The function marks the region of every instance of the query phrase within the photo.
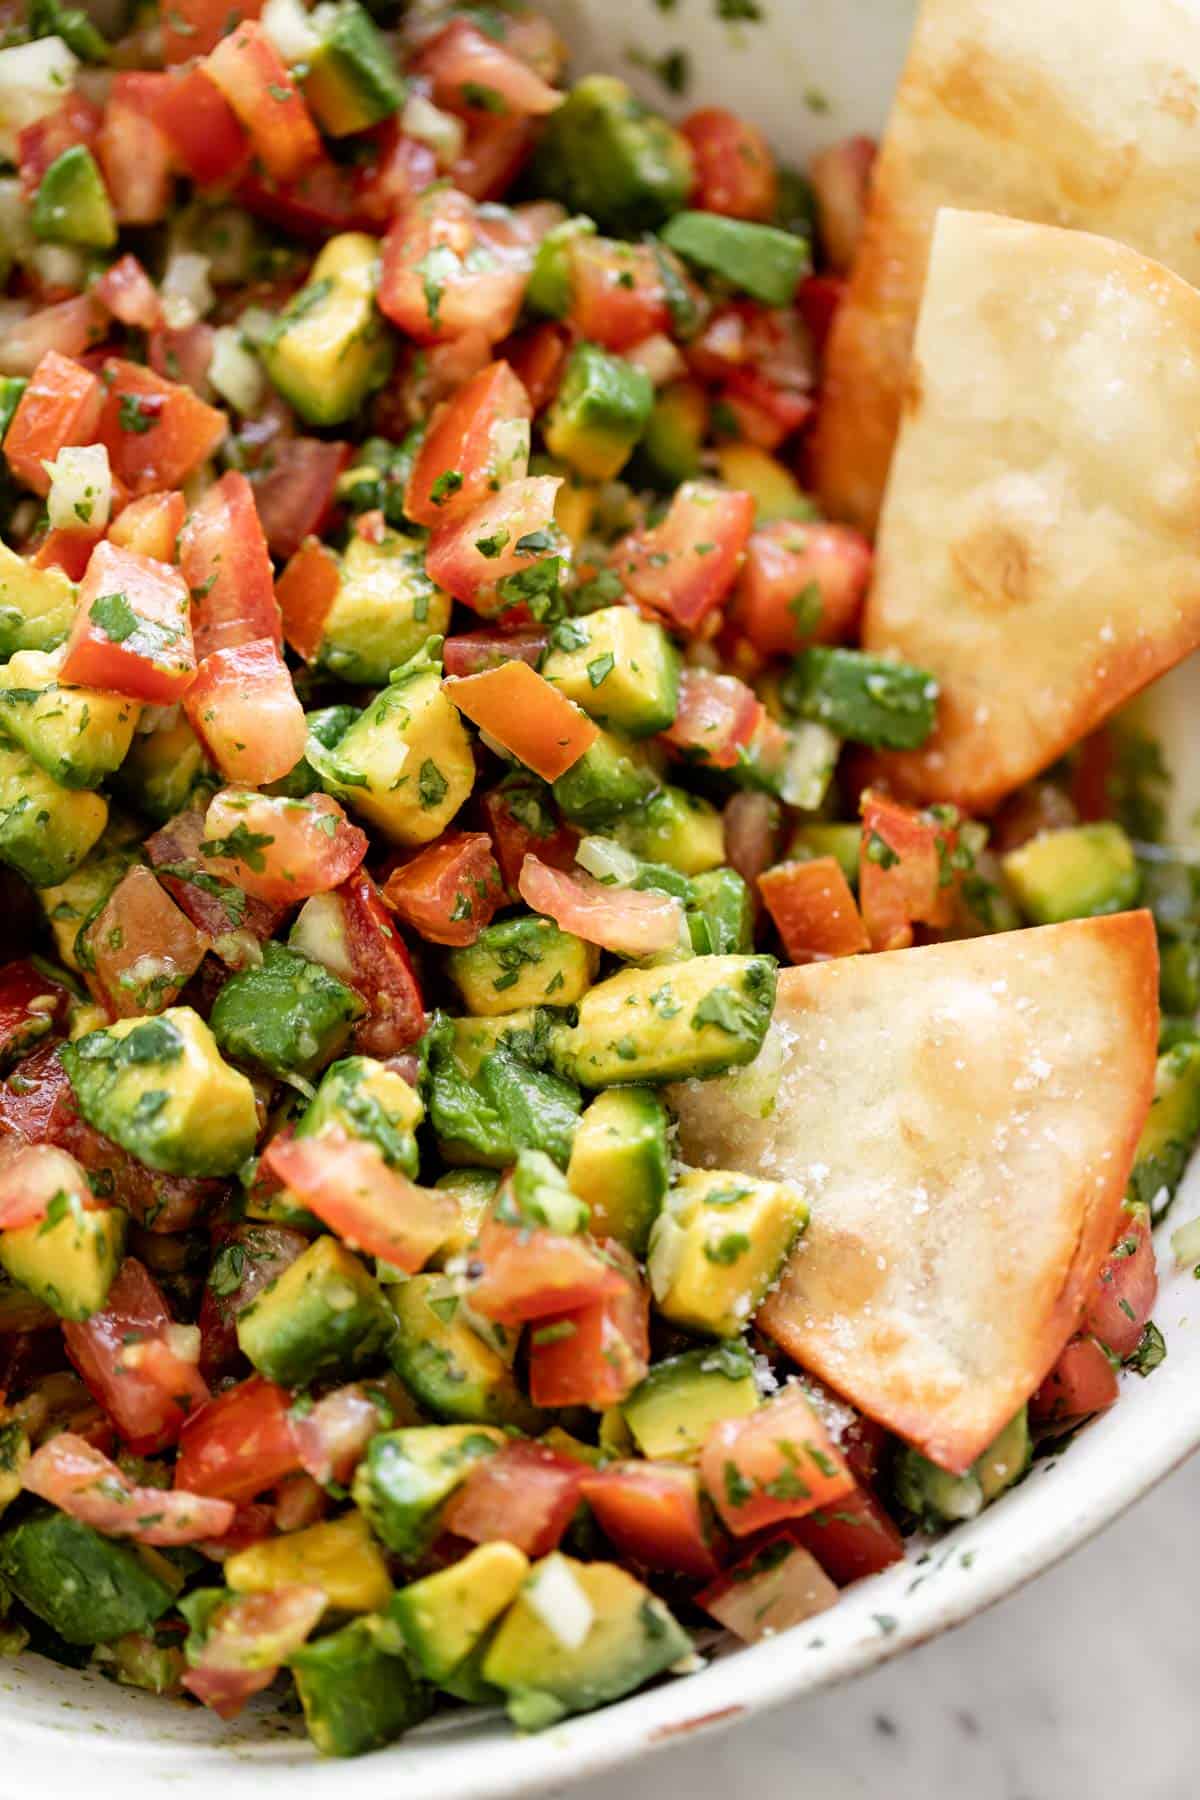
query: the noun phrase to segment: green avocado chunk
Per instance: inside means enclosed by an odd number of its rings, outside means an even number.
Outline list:
[[[59,567],[38,569],[8,546],[0,542],[0,655],[6,659],[21,650],[49,651],[61,645],[67,637],[75,611],[75,587]]]
[[[1119,824],[1105,821],[1041,833],[1002,857],[1003,876],[1022,913],[1033,924],[1041,925],[1123,911],[1137,903],[1141,880],[1133,846]]]
[[[27,1609],[53,1629],[66,1643],[91,1645],[145,1629],[170,1608],[177,1592],[132,1547],[103,1536],[86,1524],[53,1509],[39,1509],[0,1536],[0,1576]]]
[[[66,788],[93,789],[122,764],[130,749],[141,709],[137,703],[119,696],[59,683],[58,674],[63,652],[17,652],[0,670],[0,729],[27,750],[37,764],[58,783]]]
[[[1194,1036],[1175,1043],[1161,1053],[1157,1060],[1153,1102],[1137,1148],[1129,1189],[1129,1198],[1148,1205],[1155,1225],[1165,1217],[1181,1181],[1200,1130],[1200,1043]]]
[[[260,1067],[281,1078],[292,1073],[311,1077],[343,1049],[353,1024],[366,1010],[360,996],[320,965],[273,941],[264,945],[263,962],[232,977],[220,990],[210,1016],[211,1029],[223,1053],[236,1061]]]
[[[295,1650],[289,1659],[310,1737],[322,1755],[355,1756],[390,1743],[430,1714],[433,1702],[429,1688],[415,1676],[406,1659],[382,1647],[388,1628],[376,1617],[364,1617]]]
[[[380,242],[364,233],[347,232],[330,239],[314,262],[307,283],[291,298],[260,348],[260,358],[273,385],[309,425],[333,425],[357,414],[370,391],[385,381],[391,365],[392,343],[374,303],[380,256]]]
[[[389,1291],[397,1318],[397,1331],[391,1354],[394,1368],[419,1403],[438,1419],[513,1427],[534,1435],[547,1421],[525,1398],[509,1366],[495,1348],[474,1330],[449,1278],[435,1274],[415,1275]]]
[[[601,828],[648,800],[660,784],[656,770],[635,744],[602,730],[599,736],[569,770],[553,783],[554,798],[562,811],[573,822],[590,829]]]
[[[692,947],[697,955],[749,954],[753,947],[754,923],[754,902],[747,883],[734,869],[723,867],[702,872],[693,878],[694,905],[688,908],[687,921]],[[854,827],[856,844],[860,833]]]
[[[641,1453],[651,1459],[691,1460],[698,1456],[710,1428],[720,1420],[745,1416],[758,1408],[759,1397],[750,1356],[738,1340],[681,1353],[656,1364],[622,1404],[622,1413]]]
[[[82,144],[77,144],[62,152],[46,170],[36,192],[30,214],[30,222],[35,235],[43,239],[88,248],[107,249],[117,242],[117,228],[110,200],[98,166],[90,150]]]
[[[802,652],[780,686],[785,707],[804,718],[821,724],[842,737],[871,747],[902,750],[920,748],[934,728],[938,690],[934,676],[914,666],[840,647],[817,646]]]
[[[25,751],[0,738],[0,860],[12,867],[34,887],[52,887],[64,881],[83,860],[100,838],[108,821],[108,803],[97,793],[62,787]]]
[[[477,1461],[494,1453],[506,1440],[501,1430],[477,1424],[406,1427],[374,1435],[353,1480],[353,1498],[385,1545],[407,1561],[417,1560],[436,1535],[441,1507]]]
[[[667,1109],[655,1089],[643,1087],[619,1087],[606,1090],[594,1099],[580,1119],[567,1168],[568,1185],[590,1208],[589,1232],[598,1238],[613,1237],[639,1258],[645,1255],[651,1228],[667,1194],[670,1163]]]
[[[371,1057],[355,1056],[335,1062],[326,1072],[316,1094],[297,1126],[296,1137],[315,1136],[332,1126],[376,1146],[388,1164],[415,1178],[420,1160],[414,1132],[424,1114],[421,1100],[415,1089],[397,1072]]]
[[[811,252],[807,239],[775,227],[707,212],[689,210],[677,213],[662,230],[663,242],[693,265],[721,278],[725,283],[773,308],[791,306],[799,280],[811,271]]]
[[[336,0],[336,4],[318,13],[325,18],[320,44],[307,59],[307,73],[304,78],[304,98],[316,115],[324,133],[337,138],[366,130],[396,112],[405,100],[406,84],[397,72],[395,58],[367,11],[354,0]]]
[[[485,927],[472,945],[451,950],[447,958],[447,972],[471,1012],[482,1017],[508,1014],[538,1005],[567,1006],[576,1003],[587,990],[599,958],[593,947],[544,918],[526,915]]]
[[[910,1446],[900,1446],[893,1467],[894,1490],[899,1503],[930,1529],[938,1529],[974,1517],[989,1503],[1018,1482],[1028,1469],[1033,1454],[1026,1407],[1022,1408],[963,1476],[956,1476],[938,1467]]]
[[[543,425],[548,450],[588,480],[605,481],[615,478],[628,459],[649,418],[654,400],[654,386],[644,369],[587,341],[578,343],[570,353],[556,397]]]
[[[237,1338],[242,1351],[261,1374],[285,1387],[304,1387],[318,1379],[348,1378],[377,1361],[389,1346],[395,1330],[394,1316],[381,1288],[357,1257],[334,1237],[319,1237],[237,1316]]]
[[[685,140],[664,120],[644,106],[621,79],[604,75],[589,75],[575,85],[563,104],[548,118],[531,166],[532,190],[594,220],[602,229],[624,237],[655,229],[683,206],[691,183],[691,160]]]
[[[33,1295],[45,1302],[61,1318],[80,1321],[102,1308],[121,1262],[128,1216],[117,1206],[88,1211],[68,1204],[58,1211],[53,1201],[43,1221],[0,1231],[0,1267]]]
[[[545,678],[600,723],[637,737],[646,737],[666,729],[674,720],[678,706],[680,654],[660,624],[644,618],[632,607],[621,605],[596,610],[584,619],[567,619],[551,629],[550,646],[540,670]]]

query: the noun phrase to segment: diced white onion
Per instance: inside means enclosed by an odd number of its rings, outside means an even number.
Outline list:
[[[174,254],[169,258],[160,286],[164,320],[170,329],[183,330],[194,324],[210,310],[216,300],[209,278],[210,259],[197,253],[182,251]]]
[[[762,1119],[769,1118],[774,1109],[784,1065],[784,1041],[778,1028],[773,1021],[767,1031],[758,1055],[747,1065],[722,1079],[722,1093],[738,1112],[749,1118]]]
[[[266,341],[276,325],[277,316],[265,308],[252,305],[239,315],[237,330],[243,339],[256,347]]]
[[[1177,1267],[1182,1268],[1194,1267],[1200,1263],[1200,1216],[1175,1229],[1171,1237],[1171,1245]]]
[[[347,939],[341,900],[331,892],[311,896],[305,901],[293,925],[289,938],[290,947],[310,960],[320,964],[340,978],[352,979],[354,970]]]
[[[440,168],[446,169],[459,158],[465,145],[465,126],[457,117],[440,109],[424,94],[414,90],[406,100],[401,119],[401,128],[405,135],[427,145],[434,153]]]
[[[192,1326],[171,1322],[164,1329],[164,1336],[168,1349],[180,1360],[194,1364],[199,1362],[201,1347],[201,1334],[198,1326]]]
[[[87,261],[84,253],[76,247],[60,244],[40,243],[31,247],[25,260],[36,273],[44,286],[81,289],[86,285]]]
[[[669,1293],[675,1281],[686,1236],[667,1209],[658,1215],[651,1234],[646,1269],[654,1297],[660,1304]]]
[[[655,333],[636,344],[625,352],[625,360],[643,370],[657,389],[681,377],[686,371],[686,365],[680,350],[665,334]]]
[[[840,746],[838,739],[828,728],[816,721],[804,721],[791,728],[791,746],[786,760],[779,795],[787,804],[803,810],[814,810],[822,804],[834,771]]]
[[[550,1631],[566,1649],[577,1650],[587,1637],[595,1617],[592,1603],[565,1559],[559,1554],[546,1558],[524,1588],[523,1597]]]
[[[489,433],[490,460],[493,478],[502,486],[513,480],[524,478],[527,471],[531,445],[531,428],[528,420],[513,418],[494,421]]]
[[[601,836],[589,836],[582,839],[576,850],[576,862],[596,879],[617,886],[630,886],[637,878],[640,865],[637,857],[614,840]]]
[[[246,346],[239,328],[234,326],[222,326],[214,332],[208,379],[215,390],[243,415],[254,415],[262,401],[266,386],[264,373],[257,357]]]
[[[0,261],[5,257],[24,263],[35,246],[35,241],[29,221],[29,210],[21,189],[19,178],[15,176],[0,177]]]
[[[17,139],[21,130],[57,110],[74,84],[79,62],[61,37],[52,36],[0,50],[0,155],[15,163],[17,159]]]
[[[69,531],[102,530],[108,525],[112,499],[112,480],[107,449],[100,444],[89,446],[67,446],[62,448],[53,462],[42,462],[51,483],[46,501],[50,527]]]
[[[284,61],[290,66],[308,61],[319,46],[320,39],[301,0],[268,0],[259,18],[262,28]]]

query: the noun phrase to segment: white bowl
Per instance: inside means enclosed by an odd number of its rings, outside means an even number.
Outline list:
[[[967,1618],[1023,1584],[1116,1517],[1200,1444],[1200,1339],[1188,1315],[1200,1312],[1200,1292],[1190,1274],[1172,1275],[1163,1244],[1164,1284],[1156,1315],[1167,1337],[1168,1360],[1147,1382],[1126,1375],[1121,1403],[1085,1431],[1062,1457],[1041,1461],[1023,1484],[974,1522],[927,1546],[915,1544],[905,1564],[850,1589],[834,1610],[758,1646],[725,1652],[703,1670],[536,1736],[517,1737],[498,1714],[453,1714],[425,1725],[393,1748],[350,1764],[320,1761],[293,1720],[260,1710],[227,1727],[197,1707],[146,1696],[32,1657],[0,1663],[0,1796],[26,1792],[117,1794],[125,1800],[259,1797],[264,1782],[279,1778],[291,1800],[327,1800],[350,1789],[363,1800],[404,1792],[446,1800],[473,1800],[558,1787],[868,1669]],[[779,150],[794,160],[850,130],[879,131],[898,70],[914,8],[911,0],[763,0],[769,19],[732,28],[716,20],[717,0],[680,0],[666,13],[646,0],[552,0],[548,5],[573,41],[579,67],[605,67],[628,73],[650,98],[662,103],[663,91],[625,59],[630,46],[652,58],[684,45],[691,59],[693,83],[677,109],[707,101],[743,109],[766,126]],[[1194,1168],[1175,1208],[1176,1221],[1200,1209],[1200,1173]]]

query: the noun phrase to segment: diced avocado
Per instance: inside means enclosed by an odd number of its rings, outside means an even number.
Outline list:
[[[22,650],[50,651],[65,642],[75,612],[75,586],[58,566],[38,569],[0,541],[0,656],[7,658]]]
[[[394,1367],[418,1402],[437,1418],[448,1421],[479,1422],[536,1433],[544,1420],[525,1398],[505,1361],[482,1339],[465,1317],[453,1283],[443,1275],[417,1275],[389,1290],[397,1321],[397,1332],[391,1354]]]
[[[791,306],[799,280],[811,271],[811,248],[807,239],[776,227],[708,212],[687,210],[676,213],[662,229],[662,240],[687,262],[768,306],[780,308]]]
[[[576,239],[595,235],[595,222],[585,216],[568,217],[551,228],[540,241],[525,293],[525,304],[530,311],[555,318],[563,318],[570,309],[572,295],[571,288],[570,245]]]
[[[391,343],[374,301],[381,252],[377,239],[353,231],[333,237],[315,259],[306,285],[290,300],[258,352],[271,382],[309,425],[333,425],[358,413],[368,393],[385,380],[391,364]]]
[[[614,478],[625,465],[649,418],[654,400],[654,388],[649,376],[640,367],[589,342],[579,342],[570,353],[557,394],[543,425],[545,440],[550,451],[588,479],[602,482]]]
[[[338,503],[353,514],[379,510],[383,512],[387,525],[402,532],[409,524],[403,505],[404,495],[425,431],[425,424],[421,422],[411,427],[400,445],[380,437],[370,438],[356,450],[356,461],[339,479],[336,490]]]
[[[396,112],[405,100],[405,84],[397,71],[395,58],[366,10],[354,0],[336,0],[336,4],[317,15],[322,21],[320,43],[307,58],[307,71],[303,84],[304,97],[326,135],[340,137],[366,130]]]
[[[525,1148],[541,1151],[563,1168],[569,1160],[582,1102],[577,1086],[548,1070],[536,1069],[506,1051],[500,1049],[484,1059],[477,1079],[480,1092],[497,1114],[513,1151]]]
[[[0,378],[0,445],[16,412],[28,384],[27,378],[7,375]],[[0,544],[0,548],[7,557],[15,554]]]
[[[680,654],[663,628],[628,606],[619,605],[594,611],[586,619],[570,618],[552,628],[550,648],[542,664],[543,677],[601,723],[638,738],[665,730],[674,720],[678,706]]]
[[[628,237],[655,228],[683,206],[691,184],[691,157],[686,143],[668,123],[645,107],[623,81],[610,76],[590,75],[575,85],[564,102],[547,120],[531,168],[532,191],[560,201],[573,212],[588,215],[604,230]]]
[[[1031,923],[1040,925],[1122,911],[1137,903],[1140,883],[1134,848],[1119,824],[1105,821],[1041,833],[1001,858],[1006,883],[1022,912]]]
[[[340,558],[340,587],[325,621],[315,664],[345,682],[372,686],[386,684],[391,671],[419,652],[429,635],[445,633],[450,623],[451,598],[426,575],[424,547],[417,539],[389,530],[379,543],[354,535]]]
[[[605,827],[621,815],[642,804],[660,785],[658,774],[653,764],[637,746],[603,730],[576,763],[553,783],[554,799],[567,818],[587,828]]]
[[[316,1094],[297,1126],[296,1137],[314,1136],[330,1126],[338,1126],[349,1135],[374,1144],[389,1165],[415,1177],[419,1161],[415,1132],[425,1113],[419,1093],[397,1071],[370,1057],[356,1056],[335,1062],[326,1072]]]
[[[691,877],[719,868],[725,861],[724,834],[720,815],[710,802],[677,786],[665,785],[641,806],[621,814],[612,825],[613,834],[624,847],[649,860],[665,864]]]
[[[378,1619],[358,1619],[294,1651],[289,1659],[311,1741],[324,1756],[356,1756],[390,1743],[427,1717],[432,1708],[432,1694],[413,1674],[405,1658],[391,1654],[383,1645],[386,1629]]]
[[[778,732],[755,731],[738,765],[727,773],[738,786],[766,793],[799,810],[811,813],[824,805],[834,775],[842,741],[828,727],[813,720],[800,720],[785,728],[781,745]]]
[[[657,1308],[664,1317],[688,1329],[727,1339],[744,1329],[777,1279],[809,1215],[802,1195],[790,1183],[762,1180],[728,1171],[692,1168],[681,1173],[651,1231],[648,1270]]]
[[[748,954],[753,948],[754,922],[753,898],[744,879],[732,868],[714,868],[693,878],[695,905],[688,910],[687,921],[693,950],[698,955]]]
[[[398,1626],[410,1658],[427,1679],[444,1688],[487,1637],[492,1627],[514,1600],[531,1566],[523,1552],[511,1543],[496,1540],[477,1547],[460,1560],[397,1591],[388,1610],[389,1619]]]
[[[472,1080],[476,1078],[485,1059],[501,1048],[531,1066],[541,1066],[545,1059],[546,1042],[551,1014],[540,1008],[527,1008],[517,1012],[487,1017],[469,1016],[455,1018],[451,1021],[454,1055],[465,1074]]]
[[[361,1512],[354,1508],[339,1517],[258,1542],[225,1558],[224,1575],[227,1586],[236,1593],[268,1593],[281,1586],[304,1583],[322,1588],[331,1607],[350,1612],[375,1612],[387,1607],[393,1591],[384,1557]]]
[[[773,1012],[777,966],[770,956],[699,956],[667,967],[625,970],[588,990],[580,1005],[576,1027],[562,1027],[550,1040],[555,1066],[586,1088],[709,1077],[753,1060],[760,1048]]]
[[[789,842],[785,860],[805,861],[832,856],[837,862],[848,884],[856,889],[862,834],[858,823],[833,823],[818,821],[806,821],[797,826]]]
[[[69,1644],[93,1645],[146,1629],[171,1606],[176,1592],[133,1547],[104,1536],[86,1524],[54,1509],[39,1509],[0,1535],[0,1576],[25,1607]]]
[[[37,888],[62,884],[100,839],[108,819],[107,803],[99,794],[65,788],[55,781],[25,750],[0,739],[0,858]]]
[[[60,154],[46,170],[36,191],[30,213],[30,223],[35,236],[42,239],[86,248],[107,249],[116,243],[117,227],[108,193],[95,158],[84,144],[75,144]]]
[[[623,1087],[604,1091],[588,1106],[579,1123],[567,1169],[568,1185],[590,1207],[589,1231],[598,1238],[614,1237],[636,1256],[644,1256],[650,1232],[667,1192],[670,1159],[667,1111],[658,1093],[647,1087]]]
[[[500,1178],[498,1171],[471,1167],[454,1168],[438,1178],[434,1185],[453,1194],[459,1206],[459,1222],[451,1236],[430,1259],[430,1268],[442,1268],[454,1257],[465,1254],[476,1237],[484,1216],[494,1198]]]
[[[907,664],[840,647],[814,646],[799,655],[781,688],[787,709],[861,745],[899,750],[919,748],[933,731],[939,687],[930,673]]]
[[[483,1425],[470,1425],[406,1427],[374,1436],[353,1480],[353,1496],[381,1540],[406,1561],[417,1560],[437,1533],[440,1510],[453,1491],[465,1480],[475,1462],[494,1453],[505,1440],[503,1432]]]
[[[26,1431],[16,1419],[0,1424],[0,1513],[4,1512],[22,1491],[22,1473],[31,1456],[31,1445]]]
[[[309,739],[316,742],[322,749],[332,750],[359,716],[359,708],[347,703],[309,710],[306,717]],[[267,791],[293,798],[302,798],[323,788],[322,778],[306,755],[278,782],[270,785]],[[325,900],[328,896],[316,895],[301,909],[301,917],[312,899]],[[290,940],[299,948],[294,925]],[[314,956],[314,960],[326,960]]]
[[[701,473],[701,456],[708,430],[709,406],[707,395],[699,383],[686,379],[670,384],[658,393],[636,453],[635,474],[656,488],[669,491]]]
[[[482,1663],[483,1678],[505,1691],[510,1719],[522,1730],[543,1730],[572,1713],[584,1712],[626,1695],[691,1652],[691,1641],[662,1601],[626,1571],[612,1563],[582,1563],[555,1553],[534,1566],[502,1623]],[[579,1638],[575,1622],[591,1616],[585,1632]]]
[[[63,1047],[61,1053],[81,1113],[93,1127],[109,1136],[151,1168],[179,1175],[210,1177],[232,1175],[253,1151],[258,1129],[254,1091],[246,1077],[224,1063],[210,1027],[190,1007],[175,1006],[155,1018],[127,1017]]]
[[[127,801],[154,823],[163,824],[188,807],[190,797],[209,769],[204,751],[182,711],[174,721],[169,720],[151,731],[135,734],[131,748],[116,772],[114,785]]]
[[[273,941],[264,945],[262,962],[231,977],[220,990],[210,1015],[211,1029],[222,1052],[234,1060],[260,1067],[281,1078],[292,1073],[311,1077],[344,1047],[353,1024],[366,1010],[360,996],[320,965]]]
[[[61,1319],[82,1320],[102,1308],[122,1258],[128,1216],[117,1206],[91,1211],[70,1204],[65,1195],[60,1209],[53,1201],[45,1219],[40,1222],[0,1231],[0,1266],[13,1279],[52,1308]]]
[[[486,927],[472,945],[450,950],[446,960],[447,972],[471,1013],[487,1016],[510,1014],[536,1005],[570,1006],[580,1000],[591,984],[598,962],[598,952],[583,940],[560,929],[548,919],[525,914]]]
[[[25,749],[48,775],[67,788],[95,788],[121,764],[130,748],[141,708],[125,697],[58,684],[63,652],[23,651],[0,667],[0,730]]]
[[[695,1460],[712,1426],[721,1420],[745,1416],[758,1409],[759,1399],[751,1358],[740,1342],[733,1341],[682,1353],[656,1364],[622,1404],[621,1412],[640,1452],[649,1459]]]
[[[82,967],[77,950],[77,941],[85,927],[101,910],[115,888],[130,868],[143,861],[138,829],[132,821],[115,815],[110,820],[102,836],[85,859],[61,882],[41,889],[38,897],[51,928],[58,957],[67,968],[79,973]]]
[[[172,1638],[158,1643],[156,1634],[134,1633],[126,1634],[104,1649],[112,1654],[111,1672],[119,1684],[141,1689],[159,1695],[178,1695],[181,1691],[181,1680],[187,1666],[181,1638]]]
[[[1152,1105],[1136,1153],[1128,1197],[1146,1203],[1156,1224],[1164,1217],[1180,1183],[1200,1130],[1200,1042],[1193,1037],[1178,1042],[1158,1056]]]
[[[61,5],[58,0],[32,0],[28,13],[30,35],[34,38],[58,36],[82,61],[103,64],[109,59],[110,43],[83,9]]]
[[[790,470],[781,462],[759,446],[741,442],[724,444],[718,451],[718,469],[722,480],[729,486],[751,494],[756,502],[755,523],[759,526],[775,521],[809,521],[819,517],[819,510],[813,501],[800,487]]]
[[[283,1386],[303,1387],[320,1378],[348,1378],[382,1357],[394,1334],[394,1317],[382,1290],[357,1257],[334,1237],[319,1237],[237,1316],[238,1345],[258,1371]]]
[[[1032,1450],[1026,1407],[1022,1407],[964,1475],[958,1476],[943,1470],[910,1446],[899,1447],[893,1466],[893,1485],[898,1502],[930,1529],[938,1529],[974,1517],[988,1504],[1019,1481],[1030,1465]]]
[[[443,690],[440,665],[441,639],[435,636],[410,660],[392,673],[389,683],[353,723],[331,752],[309,740],[308,755],[328,788],[397,844],[417,846],[438,837],[462,806],[474,786],[475,766],[469,737],[460,714]]]

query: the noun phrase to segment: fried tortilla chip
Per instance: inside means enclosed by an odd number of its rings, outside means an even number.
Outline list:
[[[924,0],[875,172],[867,222],[847,297],[831,333],[817,447],[817,482],[827,510],[870,531],[875,527],[901,413],[906,370],[935,215],[945,205],[1097,232],[1131,245],[1200,287],[1200,8],[1172,0]]]
[[[946,210],[939,214],[910,372],[911,395],[894,460],[862,637],[868,650],[891,652],[933,673],[941,687],[936,731],[923,750],[884,758],[889,783],[908,798],[954,802],[980,812],[1051,763],[1133,694],[1200,644],[1200,294],[1161,266],[1110,240],[981,214]]]
[[[811,1223],[757,1322],[801,1364],[949,1471],[963,1473],[1036,1389],[1078,1324],[1082,1303],[1117,1232],[1121,1202],[1152,1095],[1157,1039],[1157,952],[1151,915],[1140,912],[787,969],[780,980],[775,1022],[784,1042],[783,1075],[771,1117],[752,1117],[735,1079],[677,1084],[671,1096],[680,1116],[680,1153],[692,1164],[738,1169],[794,1183],[811,1205]]]

